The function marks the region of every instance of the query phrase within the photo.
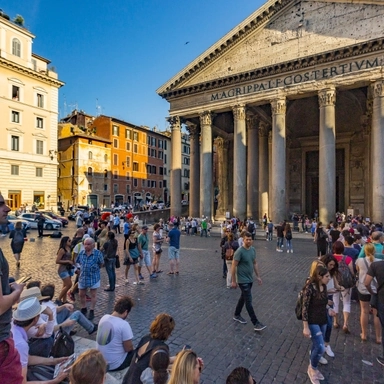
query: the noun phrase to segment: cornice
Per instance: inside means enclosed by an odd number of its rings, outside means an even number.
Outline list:
[[[166,94],[192,76],[216,60],[236,44],[241,41],[271,19],[274,15],[286,7],[294,4],[295,0],[268,0],[262,7],[257,10],[241,23],[234,28],[222,38],[208,49],[201,55],[178,73],[172,78],[157,90],[157,93],[162,96]]]
[[[57,79],[52,78],[47,75],[19,65],[13,62],[6,59],[0,57],[0,66],[6,67],[7,68],[13,71],[36,79],[59,88],[65,84],[65,83]]]
[[[323,64],[343,59],[350,59],[365,54],[384,51],[384,37],[379,38],[360,43],[319,53],[294,60],[275,64],[236,74],[218,79],[214,79],[210,81],[193,85],[186,87],[165,92],[160,94],[161,97],[169,100],[176,97],[199,93],[220,88],[225,86],[238,85],[252,80],[264,78],[269,76],[287,73],[302,69],[311,68]]]

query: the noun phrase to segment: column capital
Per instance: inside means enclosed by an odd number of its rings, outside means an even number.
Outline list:
[[[269,128],[267,124],[265,122],[261,121],[259,124],[258,130],[259,134],[259,137],[268,137],[269,133]]]
[[[233,105],[232,109],[234,117],[237,120],[245,120],[246,118],[246,108],[245,104],[239,104],[234,106]]]
[[[188,131],[190,136],[197,136],[199,133],[199,126],[198,128],[197,124],[191,123],[193,122],[186,121],[186,127]]]
[[[204,111],[199,114],[200,120],[200,124],[201,126],[206,125],[212,125],[212,117],[213,117],[211,112],[209,111]]]
[[[250,130],[257,129],[258,125],[258,121],[259,121],[258,117],[252,113],[248,112],[246,112],[246,122],[248,130]]]
[[[283,97],[275,100],[273,100],[271,101],[272,113],[273,115],[280,114],[285,114],[286,112],[286,104],[287,104],[285,96],[283,99]]]
[[[169,123],[171,127],[171,131],[176,130],[180,130],[181,128],[181,124],[180,117],[178,116],[171,116],[167,118],[167,120]]]
[[[375,82],[371,85],[373,96],[372,94],[373,98],[382,97],[384,97],[384,81],[382,80],[380,80]]]
[[[318,94],[319,103],[319,107],[334,106],[335,106],[336,102],[336,89],[334,88],[327,88],[329,89],[320,90]]]

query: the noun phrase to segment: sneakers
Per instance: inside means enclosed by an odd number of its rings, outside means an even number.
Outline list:
[[[144,276],[143,278],[142,274],[139,274],[139,278],[140,280],[144,280]]]
[[[84,315],[88,314],[87,313],[87,308],[81,308],[81,313]]]
[[[291,251],[287,250],[287,254],[288,253]]]
[[[98,328],[98,325],[96,324],[94,324],[94,327],[92,331],[88,332],[89,335],[91,335],[96,332],[97,332]]]
[[[152,273],[150,276],[150,278],[157,278],[157,274],[156,273]]]
[[[376,359],[378,363],[382,365],[383,367],[384,365],[384,357],[382,356],[378,356]]]
[[[125,279],[125,283],[128,283],[129,282],[128,279]]]
[[[265,329],[266,327],[265,325],[258,321],[255,325],[254,323],[254,330],[257,331],[261,331]]]
[[[328,361],[322,356],[319,361],[320,364],[324,365],[328,364]]]
[[[95,316],[94,314],[94,310],[90,310],[88,318],[89,320],[93,320]]]
[[[318,378],[316,370],[312,369],[313,368],[309,365],[307,372],[307,373],[312,384],[320,384],[319,378]]]
[[[238,316],[234,316],[233,319],[234,320],[242,324],[246,324],[247,322],[246,320],[239,315]]]
[[[328,356],[333,358],[334,356],[335,358],[335,355],[330,346],[331,345],[327,345],[325,348],[325,352]]]

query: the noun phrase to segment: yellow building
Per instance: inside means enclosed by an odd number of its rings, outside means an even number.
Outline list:
[[[57,132],[58,110],[58,90],[64,83],[58,80],[58,75],[53,70],[48,68],[50,61],[32,53],[32,42],[35,36],[27,30],[0,16],[0,131],[1,135],[0,146],[0,189],[4,196],[9,196],[11,209],[15,209],[25,203],[30,207],[35,203],[39,208],[52,209],[57,209]]]
[[[95,135],[94,130],[88,126],[93,121],[91,117],[82,113],[78,114],[75,110],[70,118],[64,120],[77,122],[78,124],[74,125],[70,122],[60,123],[58,131],[58,151],[59,167],[58,196],[65,209],[72,205],[87,205],[91,207],[110,206],[111,200],[111,141],[107,139]],[[78,116],[85,120],[83,125],[79,123]],[[71,119],[75,115],[75,119]]]

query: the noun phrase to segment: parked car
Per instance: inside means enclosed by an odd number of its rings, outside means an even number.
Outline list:
[[[52,219],[57,220],[61,222],[63,227],[65,227],[69,223],[67,219],[65,217],[59,216],[50,211],[37,211],[42,213],[48,216]]]
[[[27,232],[31,227],[30,228],[30,223],[26,220],[21,219],[19,215],[19,217],[12,215],[8,215],[8,221],[14,224],[15,226],[16,222],[21,221],[22,223],[23,229],[26,229]]]
[[[18,218],[18,219],[22,219],[28,221],[32,229],[37,229],[37,225],[38,225],[36,220],[39,214],[37,213],[22,213]],[[61,222],[53,219],[46,215],[43,215],[46,220],[44,224],[44,229],[49,230],[57,230],[61,228],[62,226]]]

